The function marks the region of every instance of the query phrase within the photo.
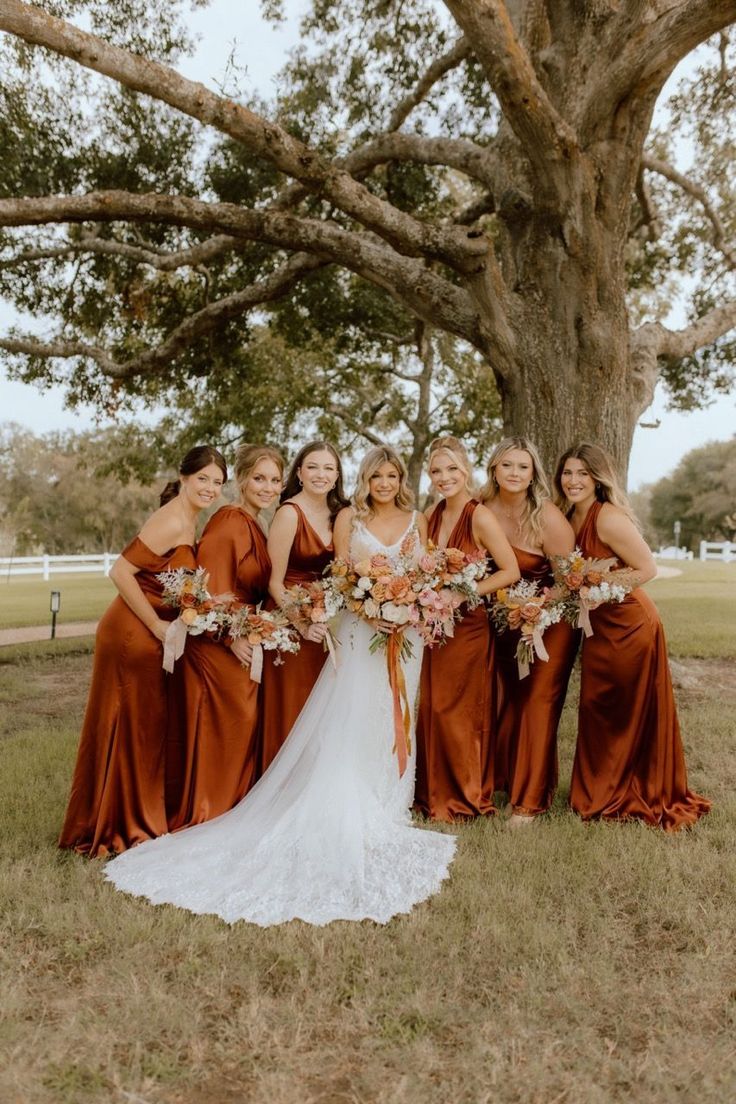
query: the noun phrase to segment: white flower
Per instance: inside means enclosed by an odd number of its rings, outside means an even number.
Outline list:
[[[380,604],[370,597],[364,602],[363,609],[364,615],[368,618],[373,619],[379,617],[381,611]]]
[[[368,577],[363,576],[358,579],[357,585],[358,591],[369,591],[373,585],[372,580]]]
[[[392,624],[398,625],[402,625],[407,623],[409,619],[409,610],[407,606],[399,606],[392,602],[385,602],[382,608],[382,619]]]

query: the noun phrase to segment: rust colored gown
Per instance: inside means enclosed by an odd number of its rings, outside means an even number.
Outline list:
[[[121,852],[146,839],[157,837],[167,831],[164,796],[164,768],[170,685],[162,666],[163,647],[118,595],[103,616],[97,629],[92,680],[65,819],[58,845],[92,856]],[[158,556],[137,536],[122,552],[123,557],[140,569],[135,578],[160,619],[174,620],[177,610],[163,604],[157,573],[179,567],[195,567],[194,548],[184,544]]]
[[[549,655],[548,662],[536,658],[526,679],[519,678],[515,652],[519,637],[519,631],[507,631],[498,636],[496,642],[496,714],[494,764],[496,789],[507,792],[514,811],[520,814],[536,815],[550,808],[556,788],[558,774],[557,731],[580,634],[567,623],[560,622],[549,627],[544,634],[544,643]],[[544,555],[513,547],[523,580],[536,581],[541,588],[552,584],[551,566]]]
[[[286,655],[283,665],[274,665],[272,654],[264,657],[263,692],[261,774],[266,770],[281,747],[303,707],[324,665],[326,653],[322,643],[302,639],[300,650],[296,655]],[[334,557],[334,545],[325,546],[297,504],[290,501],[282,505],[292,507],[297,513],[297,529],[290,552],[284,584],[287,588],[305,582],[321,578],[324,570]]]
[[[620,603],[603,604],[590,613],[593,635],[583,641],[578,737],[570,793],[570,806],[584,818],[636,819],[672,831],[691,824],[710,809],[710,801],[688,790],[686,767],[671,682],[664,633],[655,605],[643,589],[638,587]],[[615,555],[597,534],[597,519],[602,503],[595,502],[591,508],[578,535],[578,545],[586,556],[605,558]]]
[[[417,731],[417,763],[415,807],[434,820],[448,821],[494,814],[493,795],[494,785],[491,740],[493,696],[494,638],[485,609],[482,605],[466,614],[455,627],[455,635],[442,645],[424,651],[421,679]],[[478,551],[472,532],[472,518],[478,502],[472,499],[466,505],[446,544],[468,552]],[[445,503],[441,500],[429,520],[429,539],[437,544]]]
[[[190,636],[175,672],[177,696],[171,714],[166,755],[166,808],[170,831],[211,819],[229,810],[243,797],[256,780],[259,755],[259,687],[226,644],[204,635]],[[266,598],[270,567],[265,536],[257,521],[238,506],[230,505],[219,509],[209,520],[197,548],[197,564],[209,572],[208,590],[214,596],[229,592],[244,603],[254,605]]]

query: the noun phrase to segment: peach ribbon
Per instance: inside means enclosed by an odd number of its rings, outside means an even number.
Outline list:
[[[252,647],[252,658],[249,666],[250,674],[250,679],[260,684],[262,679],[264,657],[263,652],[263,648],[261,644],[254,644]]]
[[[187,635],[187,628],[180,616],[170,623],[167,629],[164,642],[162,666],[169,673],[173,673],[175,661],[180,658],[184,651]]]
[[[335,643],[331,632],[329,628],[324,639],[325,646],[329,654],[332,663],[333,669],[337,670],[337,661]]]
[[[544,645],[541,631],[535,627],[531,637],[533,649],[537,657],[545,662],[549,660],[549,655]],[[530,672],[530,665],[524,658],[517,658],[518,672],[520,680],[526,678]]]
[[[590,619],[590,611],[586,599],[580,596],[579,601],[579,610],[576,628],[582,628],[586,637],[593,635],[593,630]]]
[[[399,771],[399,776],[402,777],[406,769],[409,754],[411,750],[411,741],[410,734],[411,718],[404,674],[401,662],[401,655],[403,640],[403,631],[389,633],[386,649],[389,682],[392,694],[394,730],[395,741],[392,750],[397,754]]]

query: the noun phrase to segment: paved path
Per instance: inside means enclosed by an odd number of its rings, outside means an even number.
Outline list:
[[[5,629],[0,629],[0,646],[4,646],[22,643],[50,640],[50,623],[42,626],[33,626]],[[93,635],[97,627],[97,621],[56,624],[56,638],[66,638]]]

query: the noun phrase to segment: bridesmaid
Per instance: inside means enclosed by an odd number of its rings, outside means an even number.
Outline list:
[[[492,692],[494,638],[484,606],[467,613],[455,629],[455,636],[439,647],[425,650],[422,668],[417,736],[417,777],[415,803],[418,810],[433,819],[446,821],[493,814],[493,768],[491,750]],[[514,583],[520,576],[514,553],[494,515],[473,496],[472,467],[462,443],[452,436],[439,438],[430,446],[429,473],[433,488],[444,497],[429,513],[428,539],[440,547],[455,547],[467,552],[483,550],[493,558],[495,571],[479,584],[479,592],[484,595]]]
[[[244,796],[256,780],[259,754],[258,726],[259,686],[244,669],[250,663],[252,650],[244,640],[218,641],[204,634],[190,637],[179,665],[180,692],[169,730],[166,770],[166,804],[170,831],[205,821],[229,810]],[[264,445],[244,445],[237,452],[234,473],[240,496],[237,504],[223,506],[210,518],[198,546],[197,564],[209,572],[208,588],[213,595],[230,593],[243,603],[254,605],[267,597],[271,566],[264,532],[258,521],[259,512],[273,506],[283,486],[284,461],[278,452]]]
[[[578,643],[578,634],[568,623],[561,622],[548,628],[543,637],[549,661],[535,660],[526,679],[520,680],[515,654],[520,633],[511,630],[499,635],[496,642],[495,789],[507,792],[512,810],[509,826],[527,826],[551,806],[557,784],[557,731]],[[487,465],[488,479],[480,498],[490,508],[513,548],[523,580],[538,582],[540,590],[553,584],[550,556],[570,554],[574,547],[574,531],[560,510],[550,500],[549,487],[535,446],[524,437],[507,437],[496,446]]]
[[[282,505],[275,514],[268,538],[268,549],[272,564],[269,591],[274,601],[283,606],[287,587],[321,578],[326,565],[334,558],[333,523],[340,510],[348,504],[343,489],[341,461],[333,446],[323,441],[313,441],[304,446],[293,461],[281,498]],[[326,625],[299,626],[303,639],[299,653],[288,657],[286,664],[277,667],[268,656],[264,665],[263,725],[261,773],[266,770],[283,743],[315,684],[326,658],[324,643]]]
[[[584,819],[635,819],[673,831],[692,824],[710,809],[710,802],[688,790],[686,767],[670,677],[664,633],[656,608],[647,594],[638,586],[622,603],[602,604],[590,614],[593,634],[583,642],[578,738],[570,794],[570,805]],[[616,557],[621,565],[632,568],[637,584],[645,583],[656,575],[655,562],[637,527],[625,497],[618,484],[611,458],[600,446],[583,443],[563,454],[555,475],[555,488],[571,521],[579,546],[586,557]]]
[[[223,456],[210,446],[198,446],[184,456],[177,481],[168,484],[161,496],[161,506],[144,525],[139,535],[126,547],[111,569],[110,577],[120,593],[103,616],[97,630],[93,675],[67,810],[58,846],[94,856],[121,852],[139,842],[167,832],[164,797],[164,767],[167,724],[167,689],[162,663],[162,646],[169,623],[176,615],[175,608],[163,606],[157,573],[180,567],[194,568],[195,522],[201,510],[212,505],[220,495],[228,474]]]

